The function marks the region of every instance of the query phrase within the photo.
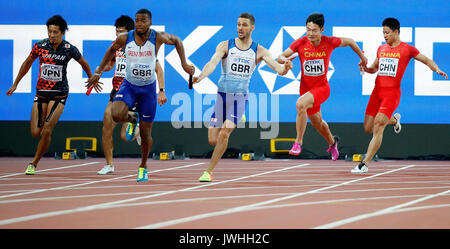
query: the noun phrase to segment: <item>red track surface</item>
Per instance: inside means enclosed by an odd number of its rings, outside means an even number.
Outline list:
[[[214,182],[201,184],[197,179],[207,167],[209,160],[201,159],[161,161],[149,160],[149,182],[139,183],[135,181],[139,159],[115,159],[116,172],[112,175],[100,176],[95,174],[104,164],[104,158],[91,158],[84,160],[55,160],[47,157],[41,161],[34,176],[27,176],[23,173],[30,158],[0,158],[0,228],[214,228],[250,228],[255,229],[296,228],[450,228],[450,161],[388,161],[372,162],[366,175],[354,175],[349,172],[357,164],[353,162],[322,160],[289,160],[243,161],[235,159],[225,159],[220,161],[214,173]]]

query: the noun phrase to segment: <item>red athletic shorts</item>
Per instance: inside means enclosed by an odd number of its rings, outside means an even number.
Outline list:
[[[370,97],[366,110],[366,114],[374,117],[379,113],[383,113],[390,119],[395,110],[398,106],[400,101],[401,91],[400,87],[378,87],[376,85]]]
[[[307,89],[300,89],[300,96],[301,96],[306,93],[309,92],[314,96],[314,103],[312,107],[307,110],[307,115],[312,115],[319,112],[321,104],[325,102],[328,98],[330,94],[330,88],[329,84],[325,84],[311,89],[305,90]]]

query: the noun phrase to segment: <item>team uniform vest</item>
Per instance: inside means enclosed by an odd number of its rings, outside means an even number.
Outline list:
[[[39,75],[36,87],[37,90],[46,91],[56,91],[67,92],[69,89],[67,78],[67,66],[69,61],[73,59],[78,61],[82,56],[78,49],[67,41],[63,40],[56,50],[52,46],[48,38],[46,38],[35,43],[29,57],[35,59],[39,57]]]
[[[237,47],[235,43],[235,38],[228,40],[228,50],[227,57],[222,59],[222,71],[221,76],[218,83],[218,91],[226,93],[249,93],[249,87],[250,79],[254,70],[256,67],[257,62],[256,60],[258,43],[253,42],[248,50],[241,50]]]
[[[138,46],[134,39],[135,30],[128,32],[127,40],[125,46],[126,68],[126,74],[125,79],[133,85],[139,86],[143,86],[155,83],[156,76],[155,75],[155,69],[157,56],[156,53],[156,38],[157,32],[151,28],[149,37],[143,46]]]

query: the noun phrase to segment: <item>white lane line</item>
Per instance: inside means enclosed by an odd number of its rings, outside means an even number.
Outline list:
[[[80,164],[74,165],[72,165],[60,167],[47,169],[37,170],[35,171],[36,173],[50,171],[62,169],[72,168],[77,167],[86,166],[99,163],[101,162],[89,162],[87,163]],[[0,178],[4,178],[14,176],[20,175],[24,175],[24,173],[22,171],[21,173],[17,173],[0,176]]]
[[[423,201],[450,193],[450,190],[446,190],[446,191],[435,194],[430,195],[411,201],[401,204],[390,207],[370,213],[368,213],[356,216],[341,220],[330,223],[315,227],[315,229],[325,229],[334,228],[340,226],[358,221],[369,218],[386,214],[388,214],[404,207],[412,205]]]
[[[404,167],[380,173],[366,177],[356,179],[338,184],[317,189],[309,191],[298,193],[291,195],[274,199],[257,203],[231,208],[220,211],[205,213],[186,217],[167,221],[151,224],[145,226],[137,227],[140,229],[152,229],[165,227],[187,222],[189,222],[212,217],[217,216],[234,213],[245,211],[257,207],[281,201],[290,199],[304,195],[318,192],[338,187],[360,181],[391,173],[405,169],[410,168],[416,165],[409,165]]]
[[[117,180],[134,176],[136,176],[136,174],[132,174],[134,175],[129,175],[112,178],[105,179],[101,180],[98,180],[82,183],[70,185],[57,187],[43,189],[39,189],[26,192],[23,192],[12,194],[0,196],[0,200],[1,199],[32,194],[39,193],[49,191],[59,190],[72,188],[93,184]],[[151,172],[156,172],[165,171],[183,168],[201,165],[205,163],[195,163],[197,164],[192,164],[188,165],[175,167],[166,169],[156,170],[155,170]]]
[[[41,201],[50,201],[63,199],[80,198],[90,198],[94,197],[130,195],[148,194],[152,194],[166,192],[161,190],[161,191],[130,192],[121,192],[106,194],[79,195],[68,195],[51,197],[33,198],[18,199],[6,200],[0,200],[0,204],[16,203],[20,202]],[[414,190],[426,190],[448,188],[448,186],[435,186],[431,187],[421,187],[399,188],[370,189],[344,190],[338,190],[332,191],[320,192],[317,194],[347,193],[368,192],[386,192]],[[241,188],[207,189],[198,189],[192,191],[204,191],[215,192],[227,190],[235,190],[239,191],[251,189],[256,189],[243,187]],[[279,188],[289,188],[312,187],[323,186],[323,184],[319,185],[297,185],[277,187],[273,187],[270,189]],[[125,186],[114,186],[116,188],[132,187],[136,187],[136,185],[129,185]],[[111,190],[112,186],[103,186],[100,188],[107,188]],[[280,195],[291,195],[296,193],[288,193],[278,194]],[[76,189],[89,189],[87,188],[73,188]],[[192,184],[192,182],[183,184],[184,185],[188,184]],[[158,187],[162,185],[158,185]]]
[[[151,198],[180,192],[183,192],[210,186],[226,183],[242,180],[249,178],[282,171],[303,167],[310,165],[309,163],[305,164],[298,165],[260,173],[219,182],[213,182],[192,187],[160,193],[139,197],[133,198],[110,202],[87,206],[71,209],[56,211],[25,216],[13,218],[8,219],[0,220],[0,226],[20,222],[27,221],[49,217],[79,212],[110,208],[114,208],[114,205],[120,204],[128,202]]]
[[[251,208],[247,211],[253,210],[257,210],[278,208],[282,208],[300,206],[325,204],[345,202],[386,199],[404,198],[421,197],[425,195],[403,195],[401,196],[389,196],[367,197],[357,198],[339,199],[319,201],[302,202],[296,203],[282,204],[266,206],[262,206]],[[227,196],[208,197],[187,199],[174,200],[152,201],[147,202],[131,203],[115,205],[115,207],[122,207],[143,206],[159,204],[169,204],[182,202],[201,201],[205,201],[223,199],[231,199],[248,198],[257,197],[276,196],[280,196],[289,195],[292,193],[281,193],[277,194],[259,194],[249,195]]]

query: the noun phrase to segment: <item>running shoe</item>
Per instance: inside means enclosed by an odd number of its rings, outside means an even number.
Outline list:
[[[397,121],[395,125],[394,124],[394,129],[395,133],[398,133],[396,134],[400,133],[401,129],[401,126],[400,121],[401,117],[400,113],[395,113],[393,116],[395,117]]]
[[[26,175],[34,175],[35,173],[36,164],[35,166],[33,163],[29,163],[25,172]]]
[[[356,167],[351,170],[351,173],[356,174],[360,174],[367,173],[368,171],[368,167],[362,160]]]
[[[137,182],[146,182],[148,181],[148,177],[147,172],[148,172],[146,168],[139,167],[138,172],[137,178]]]
[[[246,117],[245,113],[244,113],[241,118],[241,122],[244,123],[246,122]]]
[[[114,166],[109,165],[105,165],[102,169],[97,172],[98,175],[105,175],[110,173],[114,173]]]
[[[300,154],[301,150],[301,145],[300,145],[296,142],[295,142],[292,147],[290,151],[289,152],[290,155],[298,156]]]
[[[335,140],[334,144],[328,148],[326,152],[329,153],[331,152],[332,160],[335,161],[339,158],[338,143],[339,145],[339,138],[338,136],[334,136],[334,140]]]
[[[132,122],[128,122],[127,128],[126,131],[126,140],[128,141],[132,141],[134,137],[136,129],[139,123],[139,116],[137,112],[135,112],[134,116],[136,116],[136,118],[134,118]]]
[[[211,174],[206,171],[205,171],[202,176],[198,179],[200,183],[201,182],[211,182],[212,180],[212,174]]]

